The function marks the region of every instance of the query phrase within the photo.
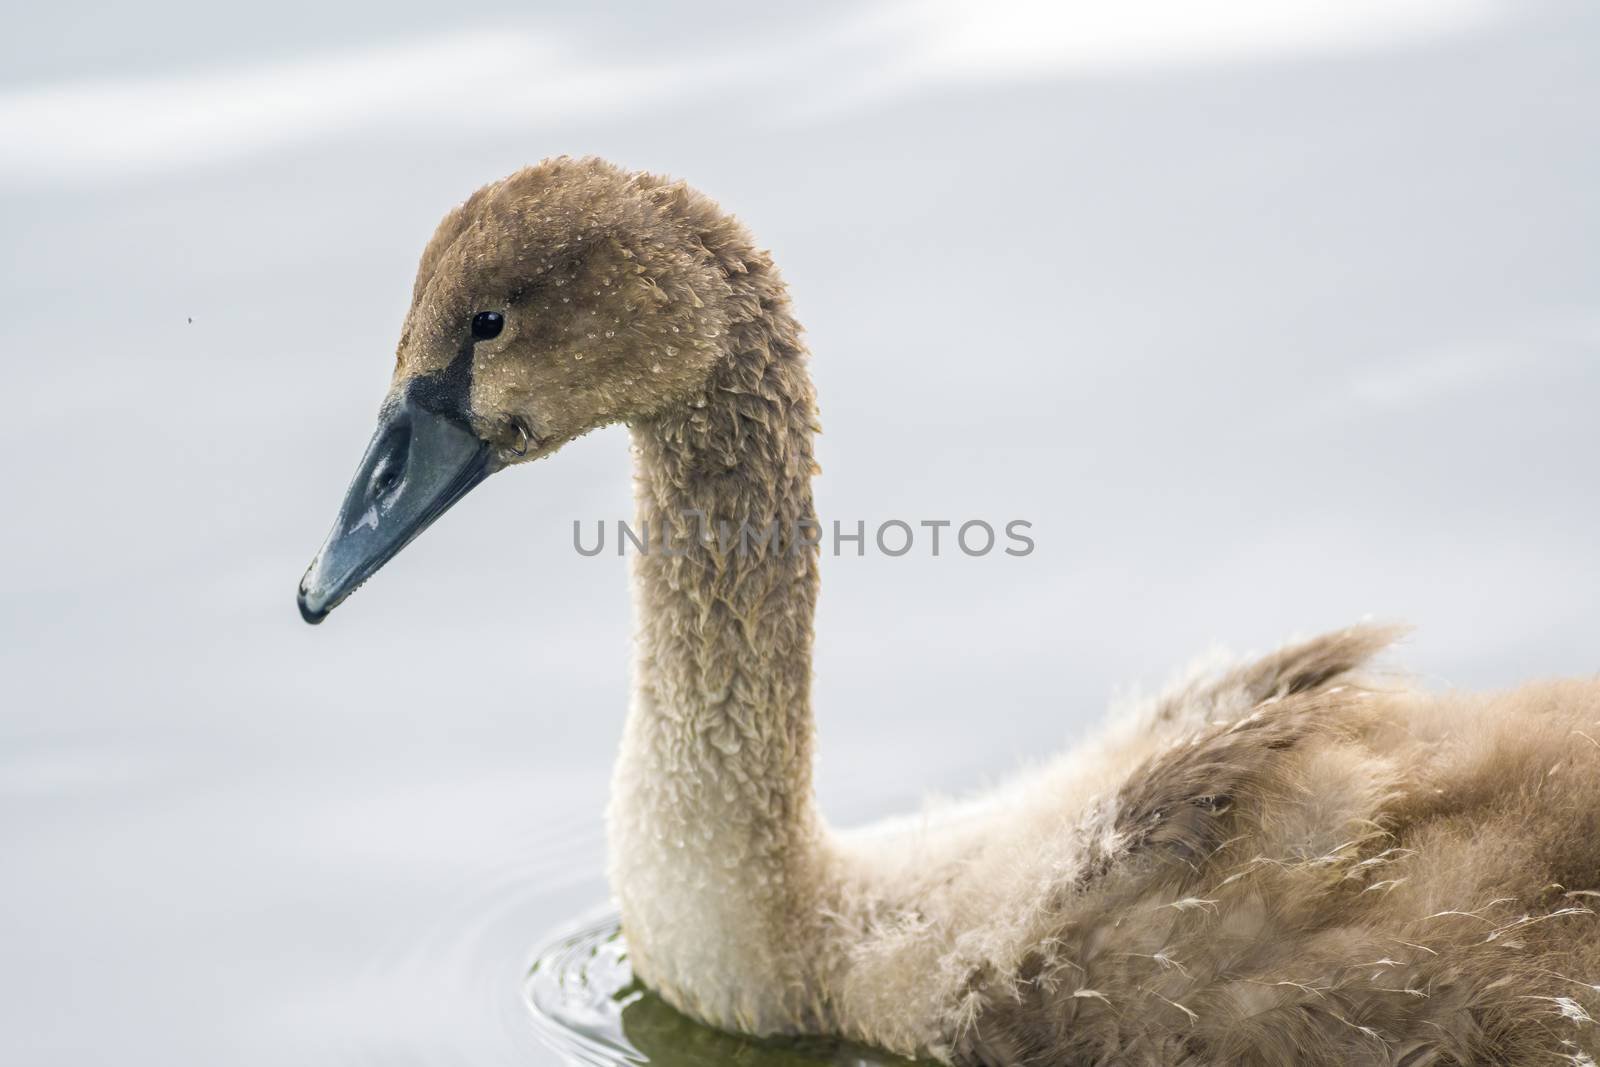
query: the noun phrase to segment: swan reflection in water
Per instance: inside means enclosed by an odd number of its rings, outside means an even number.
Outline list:
[[[648,991],[633,976],[616,912],[600,911],[555,938],[537,957],[527,976],[526,997],[539,1035],[569,1067],[632,1067],[646,1063],[660,1067],[711,1067],[736,1063],[748,1067],[919,1067],[917,1062],[847,1042],[813,1038],[761,1039],[718,1031],[694,1022]]]

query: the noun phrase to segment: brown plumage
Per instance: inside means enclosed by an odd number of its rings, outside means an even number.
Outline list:
[[[1599,1005],[1600,941],[1592,908],[1600,875],[1600,751],[1587,739],[1600,714],[1600,689],[1591,683],[1551,684],[1493,697],[1436,697],[1360,684],[1348,676],[1383,634],[1359,629],[1295,647],[1226,679],[1242,712],[1210,721],[1213,691],[1196,691],[1191,724],[1133,770],[1110,804],[1114,848],[1086,879],[1062,887],[1037,918],[1038,944],[1009,971],[977,980],[971,1024],[957,1040],[957,1056],[988,1063],[1313,1064],[1408,1065],[1583,1062],[1598,1046],[1588,1014]]]
[[[494,448],[494,469],[548,456],[573,437],[616,421],[632,427],[640,523],[670,534],[678,552],[635,556],[639,626],[635,696],[617,766],[609,821],[613,879],[636,974],[680,1009],[715,1026],[761,1033],[828,1033],[963,1064],[1306,1065],[1592,1064],[1600,1046],[1589,1014],[1600,1009],[1600,684],[1568,681],[1487,696],[1431,695],[1365,670],[1395,634],[1375,627],[1344,630],[1181,685],[1146,708],[1115,716],[1106,733],[991,795],[851,834],[831,831],[818,814],[811,791],[810,651],[819,562],[814,551],[769,546],[741,552],[693,535],[692,511],[713,530],[811,521],[815,403],[783,282],[740,225],[686,186],[593,161],[553,160],[486,187],[446,217],[424,255],[400,347],[394,392],[467,359],[471,382],[456,418]],[[475,311],[504,311],[505,333],[477,344],[465,339]]]

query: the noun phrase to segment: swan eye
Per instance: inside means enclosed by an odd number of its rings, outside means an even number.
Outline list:
[[[477,313],[472,320],[471,329],[472,337],[476,340],[492,339],[501,333],[504,325],[504,318],[502,314],[497,312],[486,311]]]

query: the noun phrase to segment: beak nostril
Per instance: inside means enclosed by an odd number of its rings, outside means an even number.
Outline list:
[[[368,482],[368,501],[384,498],[395,490],[404,477],[409,458],[410,442],[409,434],[401,434],[391,440],[388,447],[373,469]]]
[[[369,482],[368,500],[375,500],[387,495],[392,489],[396,480],[394,474],[393,465],[391,464],[374,471]]]
[[[302,617],[308,622],[318,622],[418,534],[487,475],[492,447],[454,417],[425,409],[408,397],[402,397],[380,411],[379,424],[341,506],[337,523],[297,590]]]

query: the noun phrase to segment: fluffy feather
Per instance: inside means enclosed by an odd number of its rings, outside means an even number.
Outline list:
[[[760,1033],[836,1033],[889,1049],[967,1064],[1353,1064],[1410,1067],[1489,1063],[1595,1063],[1600,949],[1593,909],[1600,886],[1600,684],[1568,681],[1488,696],[1432,695],[1361,673],[1394,632],[1356,627],[1186,681],[1138,712],[1120,715],[1100,738],[988,796],[849,835],[825,827],[812,800],[811,634],[818,575],[817,553],[785,544],[736,550],[696,536],[695,513],[711,530],[815,521],[810,484],[816,411],[803,348],[782,280],[742,227],[688,187],[591,161],[555,160],[484,188],[446,218],[422,260],[396,378],[444,365],[472,308],[505,307],[506,335],[474,356],[471,419],[480,436],[509,444],[512,426],[529,427],[540,446],[499,460],[541,459],[577,434],[625,420],[634,436],[639,521],[678,550],[635,557],[638,623],[636,693],[617,766],[609,820],[613,878],[636,973],[678,1008],[715,1026]]]

